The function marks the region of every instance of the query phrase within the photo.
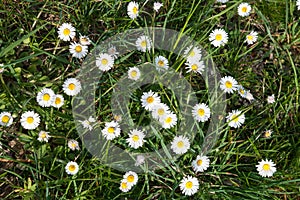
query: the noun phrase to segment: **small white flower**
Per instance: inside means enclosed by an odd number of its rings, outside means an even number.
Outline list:
[[[123,175],[123,180],[124,178],[127,182],[127,183],[130,187],[136,185],[138,181],[138,176],[135,172],[131,171],[129,171],[124,174],[126,175]]]
[[[50,107],[53,103],[55,95],[54,91],[52,89],[44,88],[39,92],[38,93],[36,97],[36,99],[39,105],[43,107]]]
[[[199,123],[200,121],[203,122],[208,121],[209,118],[211,113],[209,108],[206,104],[202,103],[201,104],[197,104],[193,107],[192,114],[195,120],[197,120]]]
[[[131,67],[130,69],[129,67],[128,74],[128,78],[132,80],[136,80],[135,81],[139,79],[141,75],[141,74],[140,70],[136,67]]]
[[[38,141],[42,142],[45,141],[43,142],[48,142],[48,141],[51,136],[50,137],[49,132],[41,131],[40,130],[38,137]]]
[[[236,110],[232,110],[234,111],[230,112],[226,118],[227,118],[227,122],[229,122],[228,126],[229,125],[231,127],[237,128],[241,126],[245,121],[245,115],[240,111]]]
[[[243,86],[239,85],[238,84],[237,90],[240,96],[244,98],[248,97],[247,96],[247,92],[244,88]]]
[[[58,94],[56,95],[54,95],[54,100],[52,104],[52,106],[56,108],[61,108],[59,107],[63,106],[64,102],[64,97],[62,95]]]
[[[152,44],[152,43],[149,37],[147,36],[141,36],[136,40],[136,44],[137,50],[138,50],[142,52],[150,51]]]
[[[131,185],[130,187],[126,179],[122,179],[124,180],[121,180],[119,189],[123,192],[128,192],[132,187]]]
[[[75,29],[71,24],[67,23],[63,23],[58,29],[58,37],[64,41],[68,41],[72,40],[75,36]]]
[[[251,11],[251,6],[247,3],[241,3],[238,7],[238,15],[242,16],[243,17],[249,16],[249,15]]]
[[[190,196],[194,194],[198,191],[199,187],[199,183],[197,178],[189,176],[185,177],[181,180],[180,186],[179,184],[181,190],[184,195]]]
[[[72,139],[68,141],[68,146],[71,150],[75,151],[73,150],[80,150],[80,149],[79,145],[77,141],[73,139]]]
[[[86,46],[91,44],[91,41],[88,36],[80,36],[79,40],[80,44]]]
[[[116,48],[115,46],[111,45],[110,46],[108,49],[108,54],[114,58],[114,59],[118,58],[119,53]]]
[[[184,136],[175,136],[172,142],[171,143],[171,149],[177,154],[183,154],[187,152],[190,147],[190,143],[188,139]]]
[[[40,123],[40,118],[39,114],[36,113],[32,111],[28,111],[26,112],[21,115],[21,119],[20,119],[22,127],[25,129],[32,130],[38,127]]]
[[[80,123],[82,124],[83,128],[88,129],[91,131],[93,128],[93,123],[97,122],[96,121],[96,119],[91,116],[86,120],[82,120],[84,121],[79,120]]]
[[[246,38],[245,42],[249,43],[247,44],[250,45],[256,42],[258,37],[258,33],[254,31],[251,31],[250,34],[247,35]]]
[[[256,165],[257,169],[257,170],[262,177],[269,177],[273,176],[273,175],[276,171],[276,164],[273,163],[272,160],[265,159],[267,160],[265,161],[263,160],[258,163],[258,165]]]
[[[3,126],[10,126],[13,122],[13,118],[9,112],[1,112],[0,115],[0,125]]]
[[[220,29],[216,29],[212,31],[209,36],[209,41],[211,41],[211,44],[216,47],[224,46],[228,41],[228,34],[224,31],[226,30]]]
[[[69,50],[72,55],[72,57],[78,58],[80,59],[86,56],[88,52],[88,47],[84,45],[79,44],[79,43],[74,42],[69,45]]]
[[[79,169],[79,167],[77,163],[72,161],[70,161],[70,163],[69,161],[65,167],[65,170],[67,174],[74,175],[77,173],[78,173]]]
[[[111,69],[113,67],[114,63],[114,58],[110,55],[106,53],[101,53],[96,59],[96,66],[102,71],[107,71]]]
[[[264,134],[264,137],[269,138],[270,138],[273,132],[272,130],[266,130]]]
[[[251,102],[253,99],[254,101],[254,98],[249,89],[247,92],[246,90],[246,99]]]
[[[173,112],[169,112],[167,113],[162,117],[159,119],[159,121],[164,129],[168,129],[174,127],[177,123],[177,118],[176,114],[172,113]]]
[[[157,70],[159,71],[163,69],[163,70],[167,70],[169,68],[169,64],[167,58],[166,58],[163,56],[157,56],[155,59],[155,65]]]
[[[275,101],[275,97],[273,93],[272,95],[267,97],[267,103],[270,104],[274,103]]]
[[[187,68],[187,73],[192,72],[202,74],[202,73],[204,70],[204,62],[202,61],[192,61],[184,63],[187,65],[186,70]]]
[[[196,172],[204,172],[209,167],[210,161],[208,157],[206,156],[198,155],[197,157],[192,163],[193,170]]]
[[[157,13],[159,10],[163,5],[163,4],[159,2],[155,2],[153,8]]]
[[[148,92],[144,92],[141,98],[141,100],[143,108],[149,111],[152,111],[157,104],[161,103],[160,100],[160,98],[157,93],[151,91],[151,90]]]
[[[68,80],[67,78],[63,84],[63,89],[64,93],[70,96],[74,96],[78,94],[81,90],[81,83],[75,78],[68,78]]]
[[[135,149],[139,148],[139,147],[143,146],[145,134],[141,131],[136,129],[130,131],[129,138],[126,139],[126,142],[129,143],[129,146]]]
[[[145,160],[145,157],[142,155],[138,155],[136,159],[135,166],[139,166],[143,164],[144,164]]]
[[[105,124],[105,128],[101,131],[104,137],[108,140],[112,140],[119,136],[120,136],[121,129],[119,128],[119,124],[117,122],[113,121],[111,122],[106,122]]]
[[[139,13],[139,6],[136,2],[132,1],[134,2],[130,2],[127,7],[127,12],[128,16],[132,19],[136,19]]]
[[[160,103],[156,105],[153,109],[151,113],[153,118],[158,120],[162,119],[165,115],[170,113],[169,108],[166,104],[162,103]]]
[[[188,63],[197,62],[199,62],[200,61],[202,57],[201,50],[196,46],[190,46],[186,48],[184,52],[184,56],[186,57]]]
[[[237,90],[238,86],[238,85],[237,81],[232,77],[230,76],[226,76],[222,78],[221,77],[220,83],[220,87],[224,92],[228,93],[232,93]]]

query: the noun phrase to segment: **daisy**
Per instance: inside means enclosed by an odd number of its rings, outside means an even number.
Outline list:
[[[55,95],[54,91],[51,89],[47,88],[43,88],[40,92],[39,91],[36,97],[36,99],[39,105],[43,107],[50,107],[53,103]]]
[[[163,4],[159,2],[155,2],[153,6],[153,8],[157,13],[159,10],[163,5]]]
[[[144,164],[145,160],[145,157],[142,155],[138,155],[136,159],[135,166],[139,166],[143,164]]]
[[[108,49],[108,54],[112,56],[112,57],[116,59],[118,57],[119,53],[116,48],[115,46],[111,45],[110,46]]]
[[[209,42],[210,40],[212,45],[213,43],[213,46],[217,47],[224,46],[228,41],[228,35],[225,31],[224,29],[216,29],[211,32],[213,33],[210,33],[209,38]]]
[[[79,43],[74,42],[69,45],[69,50],[72,55],[72,57],[78,58],[80,59],[86,56],[88,52],[88,47],[84,45],[79,44]]]
[[[163,128],[168,129],[174,127],[177,123],[177,118],[176,114],[175,114],[171,112],[167,113],[161,118],[159,120]]]
[[[69,161],[65,167],[66,173],[71,175],[75,175],[79,170],[79,167],[77,163],[72,161],[70,161],[70,163]]]
[[[250,101],[250,103],[253,99],[254,101],[254,98],[249,89],[248,91],[247,89],[246,94],[246,99]]]
[[[13,118],[9,112],[1,112],[0,115],[0,125],[3,126],[10,126],[12,124],[13,120]]]
[[[245,42],[249,43],[247,44],[250,45],[256,42],[258,37],[258,33],[254,31],[251,31],[250,34],[247,35],[246,38]]]
[[[276,171],[276,164],[273,163],[272,160],[268,160],[267,158],[266,161],[263,160],[256,165],[257,169],[257,170],[262,177],[271,177]]]
[[[123,180],[124,178],[127,182],[128,186],[131,186],[129,187],[136,185],[138,181],[138,176],[135,172],[131,171],[129,171],[124,174],[126,175],[123,175]]]
[[[197,120],[199,123],[200,121],[203,122],[208,121],[209,118],[211,113],[209,108],[206,104],[202,103],[201,104],[197,104],[194,106],[192,111],[192,115],[196,121]]]
[[[83,121],[79,120],[80,123],[82,124],[83,128],[88,129],[91,131],[93,128],[93,127],[92,123],[96,122],[96,119],[91,116],[88,118],[89,119]]]
[[[217,2],[224,3],[228,2],[230,0],[217,0]]]
[[[68,78],[68,80],[67,78],[63,84],[63,89],[64,93],[70,96],[74,96],[78,94],[81,90],[81,83],[75,78]]]
[[[91,39],[90,41],[89,37],[85,36],[80,36],[79,40],[80,44],[86,46],[91,44]]]
[[[140,70],[136,67],[131,67],[130,69],[129,67],[128,74],[128,78],[132,80],[136,80],[135,81],[139,79],[141,75],[141,74]]]
[[[270,104],[274,103],[275,101],[275,97],[273,93],[272,95],[267,97],[267,103]]]
[[[155,59],[156,70],[157,69],[159,71],[162,69],[167,70],[169,66],[168,60],[163,56],[157,56]]]
[[[181,190],[184,195],[190,196],[194,194],[198,191],[199,187],[199,183],[197,179],[197,178],[189,176],[185,177],[181,180],[180,186],[179,184]]]
[[[21,119],[20,119],[22,127],[25,129],[32,130],[38,127],[40,123],[40,118],[39,114],[36,113],[32,111],[28,111],[26,112],[21,115]]]
[[[49,132],[41,131],[40,130],[38,137],[38,141],[42,142],[45,141],[43,142],[48,142],[48,140],[51,136],[50,137]]]
[[[190,143],[188,139],[184,136],[175,136],[172,142],[171,143],[171,149],[177,154],[183,154],[187,152],[190,147]]]
[[[298,10],[300,10],[300,0],[297,0],[296,5],[297,7],[298,5]]]
[[[123,192],[128,192],[132,187],[131,185],[130,187],[126,179],[124,179],[122,180],[121,181],[119,189]]]
[[[220,87],[224,92],[229,93],[233,93],[233,91],[236,91],[238,87],[238,83],[237,82],[233,77],[229,76],[224,76],[226,77],[221,78],[220,83]]]
[[[184,54],[187,60],[187,62],[197,62],[201,60],[202,56],[201,51],[198,47],[194,46],[189,46],[189,47],[185,49]]]
[[[0,65],[0,74],[2,74],[3,73],[5,68],[3,67],[4,65],[2,62]]]
[[[63,106],[64,102],[64,97],[62,95],[58,94],[54,96],[54,102],[53,100],[52,106],[56,108],[61,108],[59,107]]]
[[[238,15],[243,16],[241,17],[249,16],[249,15],[251,11],[251,6],[247,3],[241,3],[238,7]]]
[[[269,138],[270,138],[273,132],[272,130],[266,130],[264,134],[264,137]]]
[[[160,98],[157,93],[153,92],[151,90],[148,92],[144,92],[141,98],[141,100],[143,108],[144,108],[149,111],[153,110],[153,109],[156,105],[160,103]]]
[[[113,118],[116,122],[118,122],[122,121],[122,116],[120,115],[114,115]]]
[[[206,156],[198,155],[197,157],[192,163],[193,170],[196,172],[204,172],[209,167],[210,161],[208,157]]]
[[[71,24],[67,23],[63,23],[58,29],[58,37],[64,41],[68,41],[72,40],[75,36],[75,29]]]
[[[130,131],[129,138],[126,139],[126,142],[129,143],[129,146],[135,149],[139,148],[139,147],[143,146],[145,134],[141,131],[136,129]]]
[[[202,74],[202,73],[204,70],[204,62],[202,61],[189,61],[191,62],[186,62],[187,68],[186,66],[187,72],[187,73],[192,72]]]
[[[152,111],[152,113],[151,113],[153,118],[158,120],[164,117],[165,115],[170,113],[169,108],[166,104],[162,103],[160,103],[156,105]]]
[[[80,150],[80,149],[79,145],[77,141],[73,139],[72,139],[68,141],[68,146],[71,150],[75,151],[73,150]]]
[[[138,50],[142,52],[150,51],[152,44],[152,43],[148,36],[141,36],[136,40],[136,44],[137,50]]]
[[[237,90],[240,96],[244,98],[248,97],[247,96],[247,91],[242,87],[244,86],[238,85]]]
[[[132,1],[134,2],[130,2],[127,7],[127,13],[130,18],[133,19],[137,18],[137,17],[139,13],[139,6],[136,2]]]
[[[237,128],[239,127],[244,123],[245,119],[245,115],[240,112],[242,111],[234,110],[231,112],[230,112],[226,118],[227,118],[227,122],[229,122],[229,124],[227,124],[231,127]]]
[[[113,122],[106,122],[105,124],[105,128],[101,131],[104,137],[108,140],[112,140],[120,135],[121,129],[120,130],[119,125],[117,122],[111,121]]]
[[[102,71],[107,71],[111,69],[113,67],[114,63],[114,58],[110,55],[106,53],[101,53],[96,59],[96,66]]]

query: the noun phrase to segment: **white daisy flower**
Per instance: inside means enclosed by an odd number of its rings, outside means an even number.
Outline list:
[[[67,23],[63,23],[58,29],[58,37],[64,41],[68,41],[72,40],[75,36],[75,31],[76,31],[74,27],[71,24]]]
[[[230,112],[226,118],[227,118],[227,122],[229,122],[228,124],[230,127],[237,128],[241,126],[245,121],[245,116],[242,112],[237,110],[232,110],[234,111]]]
[[[126,180],[128,185],[131,186],[133,186],[137,184],[138,180],[138,176],[135,172],[131,171],[129,171],[124,174],[126,175],[123,175],[123,179],[124,179]]]
[[[250,101],[250,103],[253,99],[254,101],[254,98],[249,89],[248,91],[247,89],[246,94],[246,99]]]
[[[300,0],[297,0],[296,5],[297,7],[298,5],[298,10],[300,10]]]
[[[258,38],[258,33],[254,31],[251,31],[250,34],[247,35],[246,38],[245,42],[249,43],[247,44],[250,45],[256,42]]]
[[[138,155],[136,159],[135,166],[139,166],[143,164],[144,164],[145,160],[145,157],[142,155]]]
[[[243,86],[239,85],[238,84],[237,90],[240,96],[244,98],[248,97],[247,96],[247,92],[244,88]]]
[[[12,115],[8,112],[1,112],[0,115],[0,125],[3,126],[9,126],[13,123],[13,119]]]
[[[201,60],[202,56],[201,51],[198,47],[194,46],[190,46],[186,48],[184,52],[184,56],[186,57],[188,63],[193,62],[199,62]]]
[[[268,160],[267,158],[266,161],[263,160],[256,165],[257,169],[257,170],[262,177],[271,177],[276,171],[276,164],[273,163],[272,160]]]
[[[78,173],[79,169],[79,167],[77,163],[72,161],[70,161],[70,163],[69,161],[65,167],[65,170],[67,174],[74,175]]]
[[[164,129],[168,129],[174,127],[177,123],[177,118],[176,114],[175,114],[171,112],[170,112],[168,113],[167,113],[162,117],[159,119],[159,121]]]
[[[209,36],[209,41],[211,41],[211,44],[216,47],[224,46],[228,41],[228,35],[225,31],[224,29],[216,29],[212,31]]]
[[[128,192],[132,187],[131,185],[130,187],[126,179],[122,179],[124,180],[121,180],[119,189],[123,192]]]
[[[130,2],[127,7],[127,13],[130,18],[133,19],[137,18],[137,17],[139,13],[139,6],[136,2],[132,1],[134,2]]]
[[[153,109],[151,113],[153,118],[158,120],[162,119],[165,115],[170,113],[169,108],[166,104],[162,103],[160,103],[156,105]]]
[[[113,67],[114,63],[114,58],[110,55],[106,53],[101,53],[96,59],[96,66],[102,71],[107,71],[111,69]]]
[[[106,122],[105,124],[105,128],[101,131],[104,137],[108,140],[112,140],[119,136],[120,136],[121,129],[120,128],[118,123],[114,121],[110,122]]]
[[[20,120],[21,124],[24,129],[32,130],[38,127],[40,123],[40,118],[39,114],[36,113],[32,111],[28,111],[26,112],[21,115],[21,119]]]
[[[140,70],[136,67],[131,67],[130,69],[129,67],[128,74],[128,78],[132,80],[136,80],[135,81],[139,79],[141,75],[141,74]]]
[[[69,45],[69,50],[72,55],[72,57],[78,58],[80,59],[86,56],[88,52],[88,47],[84,45],[79,44],[79,43],[74,42]]]
[[[116,58],[114,59],[118,58],[119,53],[116,48],[115,46],[111,45],[110,46],[108,49],[108,54],[114,58]]]
[[[228,2],[230,0],[217,0],[217,2],[224,3]]]
[[[5,65],[2,63],[0,63],[0,74],[2,74],[4,72],[5,68],[3,66]]]
[[[143,108],[144,108],[149,111],[152,111],[155,106],[160,103],[160,98],[157,93],[151,91],[151,90],[148,92],[144,92],[141,98],[141,100]]]
[[[145,134],[141,131],[136,129],[130,131],[129,138],[126,139],[126,142],[129,143],[129,146],[135,149],[139,148],[139,147],[143,146]]]
[[[204,172],[209,167],[210,161],[208,157],[206,156],[198,155],[197,157],[192,163],[193,170],[196,172]]]
[[[39,91],[36,97],[36,99],[39,105],[43,107],[50,107],[53,103],[55,95],[54,91],[51,89],[47,88],[43,88],[40,92]]]
[[[202,61],[192,61],[190,62],[186,62],[185,64],[187,65],[186,70],[187,68],[187,73],[192,72],[202,74],[202,73],[204,70],[204,62]]]
[[[49,132],[41,131],[40,130],[38,137],[38,141],[43,142],[48,142],[48,141],[51,136],[50,137]]]
[[[138,50],[142,52],[150,51],[152,44],[152,43],[149,37],[147,36],[141,36],[136,40],[136,44],[137,50]]]
[[[91,43],[91,41],[88,36],[83,36],[81,35],[79,39],[80,44],[86,46],[90,45]]]
[[[73,150],[80,150],[80,149],[79,145],[77,141],[73,139],[72,139],[68,141],[68,146],[71,150],[75,151]]]
[[[181,180],[180,186],[179,184],[181,190],[184,195],[190,196],[194,194],[198,191],[199,187],[199,183],[197,178],[189,176],[185,177]]]
[[[155,2],[153,6],[153,8],[157,13],[159,10],[163,5],[163,4],[159,2]]]
[[[171,143],[171,149],[177,154],[183,154],[187,152],[190,147],[190,143],[188,139],[184,136],[175,136],[172,142]]]
[[[230,76],[226,76],[222,78],[221,77],[220,83],[220,87],[224,92],[228,93],[232,93],[237,90],[238,86],[238,85],[237,81],[232,77]]]
[[[63,84],[63,89],[64,93],[70,96],[74,96],[78,94],[81,90],[81,83],[75,78],[69,78],[65,80]]]
[[[163,56],[159,56],[155,57],[155,62],[156,68],[159,72],[161,69],[166,70],[169,68],[169,64],[167,58],[166,58]]]
[[[121,122],[122,120],[122,116],[120,115],[114,115],[113,118],[116,122]]]
[[[241,3],[238,7],[238,15],[242,16],[243,17],[249,16],[249,15],[251,11],[251,6],[247,3]]]
[[[93,123],[97,122],[96,121],[96,119],[91,116],[86,120],[82,120],[84,121],[79,120],[80,123],[82,124],[83,128],[88,129],[91,131],[93,128]]]
[[[54,95],[54,100],[52,104],[52,106],[56,108],[61,108],[59,107],[63,106],[64,102],[64,97],[62,95],[58,94],[56,95]]]
[[[202,103],[201,104],[197,104],[193,107],[192,114],[193,118],[199,122],[201,121],[202,122],[208,121],[209,117],[210,119],[210,113],[211,115],[210,109],[206,104]]]
[[[275,97],[273,93],[272,95],[267,97],[267,103],[270,104],[274,103],[275,101]]]
[[[273,132],[272,130],[266,130],[264,134],[264,137],[269,138],[270,138]]]

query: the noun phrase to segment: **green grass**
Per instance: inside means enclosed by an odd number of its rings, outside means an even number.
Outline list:
[[[275,0],[249,1],[253,10],[249,17],[241,18],[237,13],[237,6],[243,1],[233,0],[225,4],[217,3],[213,0],[206,1],[162,0],[164,6],[155,16],[152,9],[153,1],[138,2],[143,11],[136,20],[131,20],[127,15],[127,5],[129,1],[110,0],[96,1],[3,1],[0,5],[0,63],[4,64],[5,70],[0,76],[0,111],[12,112],[15,121],[11,127],[0,127],[0,141],[2,145],[0,156],[0,198],[13,199],[23,198],[28,199],[300,199],[300,116],[299,112],[300,52],[300,30],[299,21],[300,13],[294,0]],[[76,129],[72,113],[72,98],[64,94],[65,104],[61,109],[43,108],[36,103],[36,93],[45,87],[51,88],[57,93],[63,94],[62,85],[66,78],[75,77],[80,71],[81,60],[71,57],[69,50],[69,43],[58,40],[57,27],[65,22],[72,23],[78,32],[89,36],[93,43],[89,48],[89,52],[102,41],[126,30],[148,26],[164,27],[192,37],[211,55],[222,76],[232,76],[254,95],[255,100],[252,104],[237,94],[227,95],[227,113],[234,109],[245,110],[246,120],[242,127],[235,129],[225,126],[216,144],[208,155],[212,163],[206,172],[194,174],[190,164],[201,150],[200,135],[196,138],[189,151],[167,168],[140,174],[138,184],[127,193],[122,193],[118,187],[124,173],[104,165],[84,148]],[[110,103],[111,94],[118,80],[130,67],[153,59],[151,54],[136,53],[130,55],[125,59],[120,59],[117,67],[105,74],[99,82],[96,99],[98,103],[96,109],[97,117],[101,127],[112,118]],[[199,192],[192,197],[182,196],[179,186],[181,179],[186,175],[192,175],[198,178],[200,185]],[[148,113],[141,108],[139,98],[146,87],[133,93],[129,107],[136,122],[143,122],[149,118]],[[41,125],[35,130],[29,131],[22,128],[19,122],[21,114],[29,110],[33,110],[41,115]],[[183,74],[198,93],[198,99],[205,101],[207,93],[199,84],[203,79],[184,73],[184,65],[178,61],[173,67]],[[211,45],[208,39],[210,32],[221,26],[229,35],[229,41],[224,47],[216,48]],[[255,167],[261,159],[272,159],[276,164],[277,172],[270,178],[264,178],[259,175]],[[80,166],[79,172],[74,176],[67,175],[64,168],[67,162],[75,159]],[[252,30],[259,32],[258,41],[253,45],[244,44],[246,34]],[[46,130],[50,132],[51,137],[48,143],[42,143],[36,140],[39,130]],[[71,151],[67,145],[67,139],[75,139],[80,142],[81,151]],[[146,145],[147,150],[152,150],[161,145],[160,140],[156,138]],[[171,92],[167,91],[163,101],[168,102],[170,97],[174,110],[178,108]],[[276,100],[275,104],[267,104],[266,99],[270,94],[275,94]],[[271,138],[263,138],[263,132],[272,128],[273,133]],[[177,57],[164,51],[154,51],[172,59]],[[175,129],[166,133],[166,141],[171,140]],[[124,137],[116,142],[122,147],[126,146]],[[201,130],[207,130],[208,124],[199,123]]]

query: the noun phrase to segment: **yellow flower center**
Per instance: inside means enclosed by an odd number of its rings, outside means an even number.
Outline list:
[[[32,124],[34,122],[34,118],[32,117],[27,117],[27,121],[26,119],[27,123]]]
[[[217,41],[221,41],[222,39],[222,34],[217,34],[215,37],[215,38]]]
[[[172,118],[171,117],[167,117],[165,120],[166,123],[168,124],[172,122]]]
[[[198,166],[201,166],[203,162],[202,160],[198,160],[197,163]]]
[[[129,175],[127,178],[127,181],[130,182],[134,182],[134,176],[133,175]]]
[[[184,146],[184,142],[183,141],[179,141],[177,144],[178,149],[179,148],[183,148]]]
[[[233,116],[232,114],[232,119],[234,122],[238,122],[239,120],[238,116],[234,114]]]
[[[82,51],[82,47],[78,45],[78,46],[75,47],[75,51],[78,53],[80,53]]]
[[[159,66],[162,67],[164,66],[164,62],[161,60],[159,60],[158,63]]]
[[[76,86],[74,85],[76,84],[70,83],[68,87],[69,90],[75,90]]]
[[[244,94],[246,92],[242,89],[239,90],[241,94]]]
[[[105,58],[101,60],[101,64],[103,65],[107,65],[108,64],[108,60]]]
[[[247,12],[247,7],[243,7],[241,10],[243,11],[241,12],[245,12],[243,13]]]
[[[145,48],[147,46],[147,42],[148,41],[144,40],[141,42],[141,46]]]
[[[63,30],[63,34],[66,36],[70,35],[70,31],[71,32],[68,28],[66,28]]]
[[[190,181],[189,180],[186,184],[186,188],[189,189],[191,189],[193,187],[193,183]]]
[[[2,118],[2,122],[4,123],[8,123],[8,122],[10,119],[10,117],[6,115],[5,114]]]
[[[134,142],[140,141],[139,140],[139,136],[138,135],[134,135],[132,138]]]
[[[47,134],[44,132],[39,136],[43,139],[47,137]]]
[[[55,102],[56,106],[57,105],[61,103],[61,99],[58,97],[56,97]]]
[[[194,63],[191,67],[192,70],[196,71],[198,68],[199,67],[195,64]]]
[[[232,82],[228,81],[226,81],[225,84],[226,88],[232,88]]]
[[[137,70],[136,72],[135,70],[131,72],[131,76],[134,77],[138,76],[137,75]]]
[[[73,171],[77,170],[76,169],[75,165],[70,165],[69,167],[69,171],[73,172]]]
[[[126,189],[127,187],[127,183],[126,182],[122,182],[121,187],[122,189]]]
[[[204,116],[205,112],[204,109],[200,108],[198,111],[198,115],[200,116]]]
[[[253,40],[253,36],[252,35],[248,35],[247,38],[248,40],[252,41]]]
[[[74,149],[75,148],[77,147],[76,143],[72,143],[71,145]]]
[[[135,15],[138,13],[138,8],[137,7],[133,7],[133,9],[132,10]]]
[[[270,137],[271,136],[271,132],[270,131],[266,131],[265,133],[265,137]]]
[[[195,55],[195,54],[194,50],[192,50],[189,55],[190,57],[194,57]]]
[[[161,108],[157,110],[158,114],[159,115],[163,115],[165,112],[163,108]]]
[[[113,127],[109,127],[108,130],[108,132],[112,134],[113,132],[114,134],[115,128]]]
[[[147,103],[153,103],[154,102],[154,98],[151,96],[146,99]]]
[[[263,166],[263,170],[267,171],[270,170],[270,165],[268,164],[264,164]]]
[[[48,94],[44,94],[43,97],[44,102],[45,101],[49,101],[50,97],[50,95]]]

